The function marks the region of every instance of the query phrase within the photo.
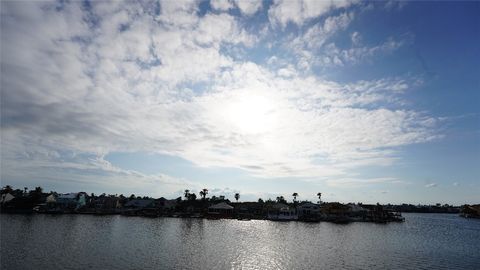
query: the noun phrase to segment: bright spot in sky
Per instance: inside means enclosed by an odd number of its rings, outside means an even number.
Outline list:
[[[275,103],[264,96],[255,94],[247,94],[241,96],[238,98],[233,100],[226,109],[226,120],[236,129],[243,134],[254,134],[265,133],[273,130],[277,122],[275,114]]]

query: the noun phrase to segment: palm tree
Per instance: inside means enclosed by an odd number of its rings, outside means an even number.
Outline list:
[[[238,199],[240,198],[240,194],[239,193],[235,193],[235,198],[238,203]]]
[[[299,197],[298,193],[295,192],[291,195],[295,198],[293,199],[294,203],[296,203],[296,199],[298,195]]]
[[[317,195],[319,199],[319,205],[321,202],[321,197],[322,193],[318,192],[320,193],[317,193]]]
[[[280,196],[276,198],[277,202],[280,203],[284,203],[285,201],[284,197],[282,196]]]
[[[187,200],[189,198],[189,194],[190,190],[186,189],[184,192],[184,196]]]
[[[199,192],[200,196],[202,196],[205,201],[206,196],[208,193],[208,189],[204,188],[203,190]]]

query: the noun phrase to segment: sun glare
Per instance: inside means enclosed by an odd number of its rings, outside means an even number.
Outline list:
[[[275,103],[263,96],[257,95],[249,95],[247,96],[243,96],[236,100],[228,107],[226,116],[228,121],[242,133],[253,134],[266,132],[272,129],[276,123],[276,118],[274,113],[275,109]]]

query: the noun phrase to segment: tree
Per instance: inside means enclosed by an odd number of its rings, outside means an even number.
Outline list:
[[[41,195],[43,193],[43,189],[39,186],[40,187],[36,187],[34,191],[36,193]]]
[[[320,193],[317,193],[318,199],[319,197],[319,202],[318,202],[320,205],[321,201],[321,197],[322,193],[318,192]]]
[[[276,199],[277,203],[286,203],[286,201],[284,197],[282,196],[278,196]]]
[[[30,190],[28,195],[32,201],[33,200],[35,202],[40,202],[42,195],[43,189],[41,187],[37,187],[33,190]]]
[[[295,192],[291,195],[295,198],[293,199],[294,203],[296,203],[296,198],[299,196],[298,193]]]
[[[197,197],[195,193],[191,193],[189,194],[188,195],[188,200],[193,201],[195,201]]]
[[[13,192],[13,188],[9,185],[6,185],[3,189],[2,187],[1,194],[7,193],[11,193]]]
[[[190,190],[186,189],[184,192],[184,196],[188,201],[189,198]]]
[[[203,190],[199,192],[200,196],[202,196],[203,200],[207,199],[206,198],[207,193],[208,195],[208,189],[204,188]]]
[[[235,193],[235,198],[238,203],[239,197],[240,199],[240,194],[239,193]]]

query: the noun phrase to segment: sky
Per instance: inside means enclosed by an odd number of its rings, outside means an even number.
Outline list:
[[[231,200],[237,191],[242,202],[284,196],[291,201],[293,192],[298,192],[300,200],[317,201],[316,194],[321,191],[323,201],[379,203],[448,204],[480,203],[480,2],[436,1],[409,2],[379,1],[262,1],[206,1],[75,1],[69,2],[1,1],[1,12],[1,184],[19,188],[41,186],[47,191],[102,193],[177,198],[186,188],[195,193],[207,187],[210,196],[224,195]]]

